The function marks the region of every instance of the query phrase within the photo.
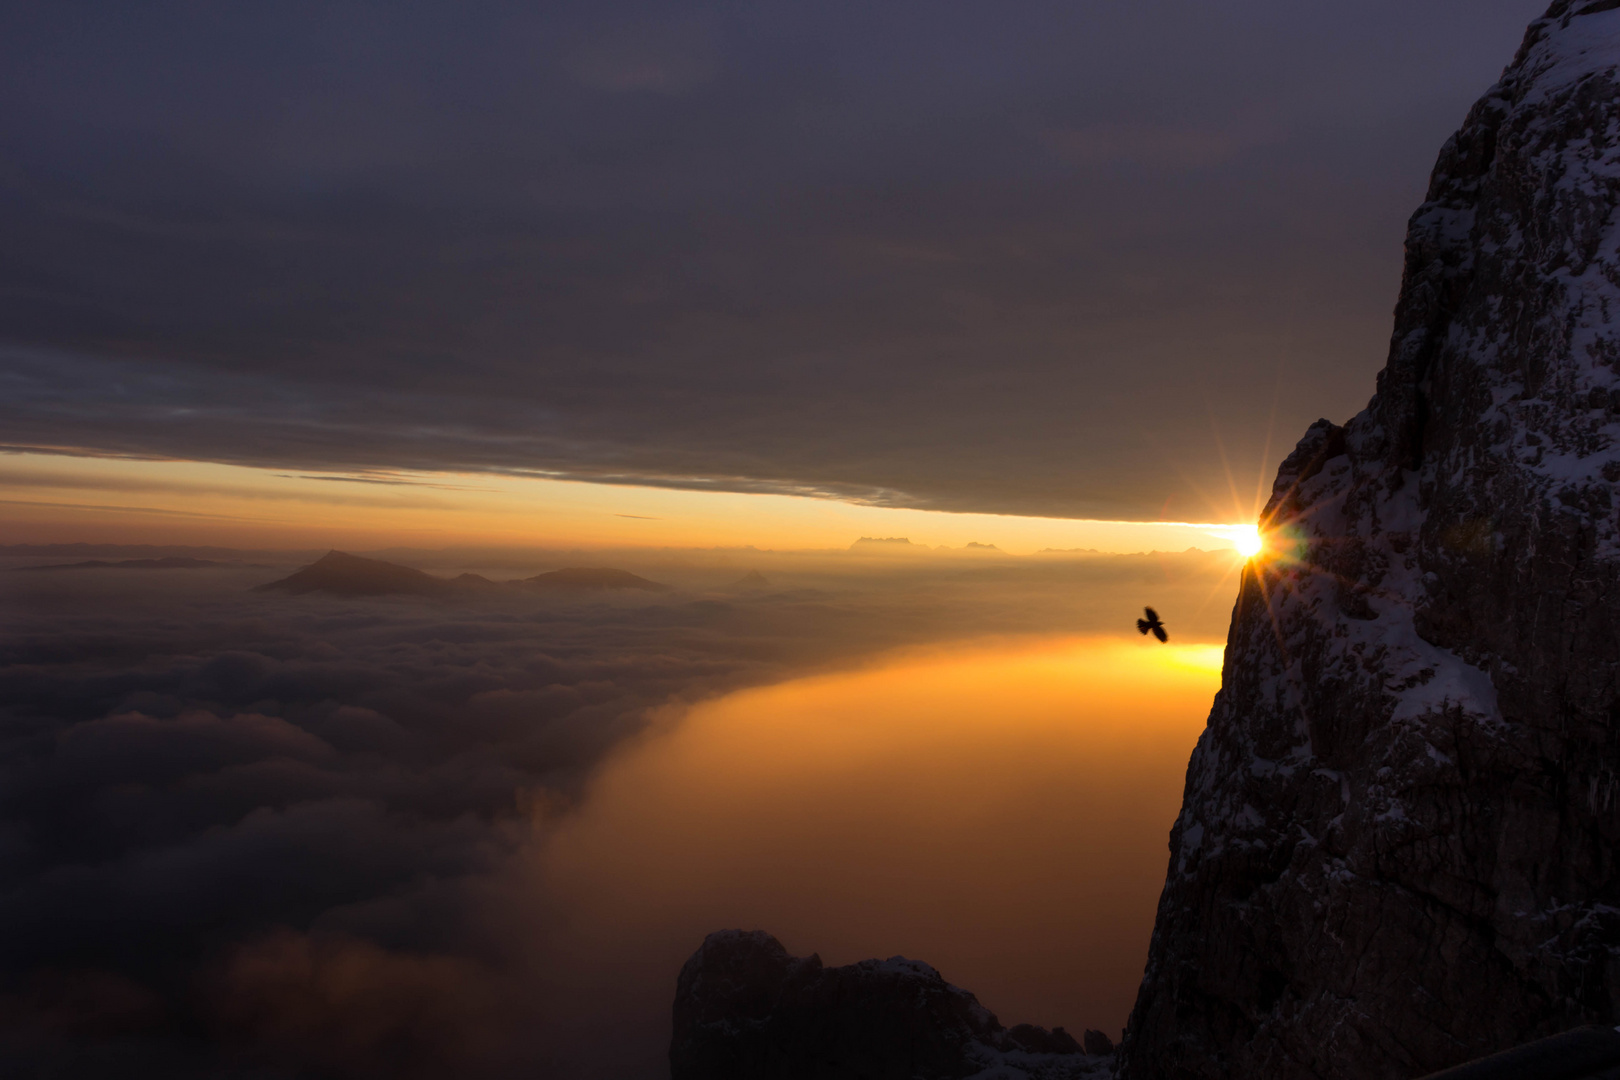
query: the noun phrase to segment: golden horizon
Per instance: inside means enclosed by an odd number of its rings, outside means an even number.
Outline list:
[[[0,504],[7,507],[9,542],[85,542],[317,547],[440,546],[496,545],[624,549],[747,547],[785,551],[842,549],[862,538],[906,537],[917,549],[995,550],[1006,555],[1088,550],[1115,554],[1183,550],[1213,539],[1236,550],[1255,527],[1244,522],[1161,522],[1043,517],[885,507],[800,495],[706,491],[481,473],[417,472],[313,474],[205,462],[12,453],[0,458]]]

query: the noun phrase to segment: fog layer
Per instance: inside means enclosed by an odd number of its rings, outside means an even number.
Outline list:
[[[1165,868],[1165,835],[1178,810],[1184,766],[1219,680],[1220,646],[1159,646],[1110,638],[1040,637],[895,656],[860,672],[793,681],[704,704],[610,762],[585,802],[536,857],[551,894],[568,898],[572,944],[590,943],[591,973],[617,972],[610,989],[585,983],[578,991],[607,990],[621,1003],[615,1018],[627,1067],[654,1064],[667,1039],[668,977],[707,931],[721,926],[768,929],[801,955],[816,951],[831,964],[899,953],[928,960],[1008,1021],[1107,1029],[1118,1036],[1134,999]]]
[[[769,580],[741,585],[737,557],[695,556],[627,567],[680,588],[659,597],[334,600],[248,593],[288,567],[0,574],[0,920],[0,1062],[79,1075],[322,1075],[355,1076],[658,1075],[674,972],[704,931],[733,923],[769,924],[795,948],[845,960],[869,953],[915,952],[979,992],[1010,1021],[1118,1025],[1142,949],[1178,775],[1214,684],[1207,669],[1139,668],[1109,647],[1052,644],[883,658],[993,636],[1125,631],[1144,601],[1165,613],[1176,642],[1217,640],[1234,583],[1230,553],[1135,557],[759,560]]]

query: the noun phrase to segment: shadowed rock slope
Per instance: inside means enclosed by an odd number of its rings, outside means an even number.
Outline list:
[[[1230,631],[1222,688],[1190,765],[1146,972],[1121,1056],[1127,1078],[1407,1078],[1586,1022],[1620,1021],[1620,542],[1614,491],[1620,476],[1620,231],[1614,217],[1620,197],[1620,2],[1561,0],[1529,30],[1520,54],[1442,150],[1425,203],[1412,218],[1390,357],[1369,407],[1342,428],[1319,421],[1281,467],[1265,517],[1272,548],[1246,572]]]
[[[1007,1029],[969,993],[949,984],[929,965],[899,957],[828,969],[817,956],[792,958],[774,938],[764,932],[722,931],[709,935],[680,972],[674,1009],[674,1031],[670,1055],[672,1080],[967,1080],[1103,1080],[1112,1074],[1112,1052],[1088,1054],[1062,1027],[1050,1031],[1027,1024]],[[1112,1051],[1100,1032],[1087,1032],[1089,1050]]]

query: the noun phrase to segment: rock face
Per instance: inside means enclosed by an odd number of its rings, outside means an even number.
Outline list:
[[[670,1055],[672,1080],[957,1080],[968,1077],[1001,1080],[1100,1080],[1111,1075],[1113,1058],[1089,1055],[1061,1027],[1050,1031],[1026,1024],[1007,1029],[969,993],[950,985],[929,965],[899,957],[828,969],[817,956],[793,959],[774,938],[763,932],[723,931],[709,935],[680,972],[674,1008],[674,1032]]]
[[[1204,1077],[1408,1078],[1586,1022],[1620,1021],[1620,541],[1614,488],[1620,480],[1620,84],[1620,0],[1561,0],[1530,28],[1518,56],[1442,151],[1425,203],[1413,217],[1390,357],[1369,407],[1342,428],[1319,421],[1282,466],[1264,520],[1271,546],[1246,572],[1231,627],[1222,688],[1191,762],[1143,985],[1120,1053],[1129,1080]]]

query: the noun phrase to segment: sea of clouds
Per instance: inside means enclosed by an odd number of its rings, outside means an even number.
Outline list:
[[[0,1070],[13,1075],[336,1077],[659,1075],[662,1029],[573,991],[585,983],[611,989],[615,976],[572,947],[534,855],[550,829],[573,813],[603,757],[655,724],[677,723],[684,706],[738,689],[852,665],[895,648],[983,636],[1128,630],[1142,602],[1155,602],[1184,636],[1220,640],[1234,587],[1230,553],[1181,555],[861,558],[852,555],[674,554],[615,563],[678,587],[668,594],[349,599],[250,592],[294,567],[271,558],[204,570],[10,572],[53,558],[11,555],[0,570],[0,926]],[[439,561],[508,578],[553,567],[540,557],[511,572],[441,555]],[[768,588],[733,587],[749,568],[769,575]]]

